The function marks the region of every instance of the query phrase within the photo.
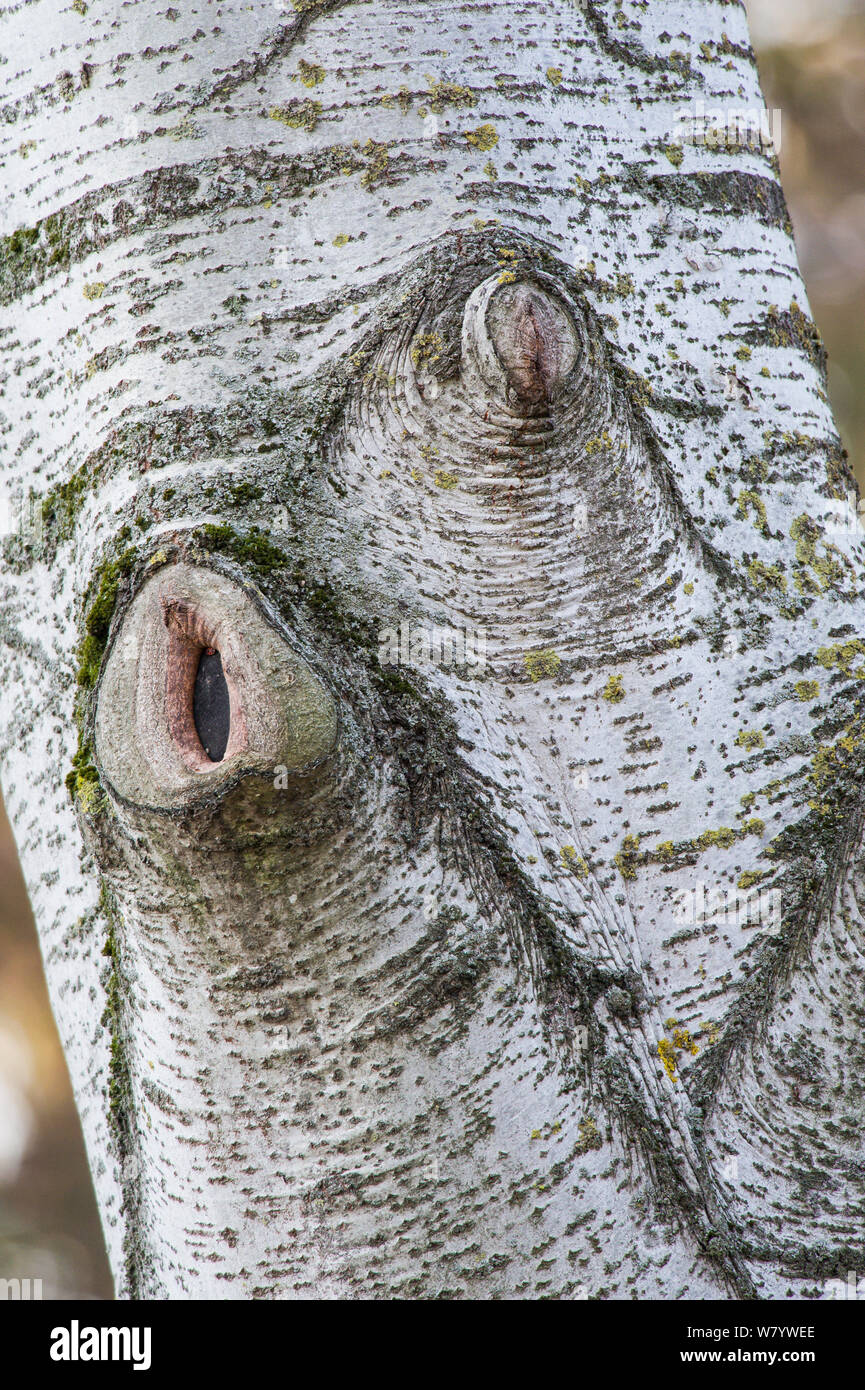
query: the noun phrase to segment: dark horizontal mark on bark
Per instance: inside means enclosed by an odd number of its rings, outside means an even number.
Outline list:
[[[193,164],[161,167],[85,195],[37,222],[0,239],[0,304],[9,304],[50,276],[123,239],[151,233],[184,219],[237,207],[253,207],[261,203],[265,183],[272,185],[271,197],[297,195],[326,182],[368,172],[373,156],[348,146],[337,145],[299,155],[275,154],[262,149],[227,152],[217,159],[206,159]],[[394,185],[430,159],[401,154],[389,160],[386,182]]]
[[[757,1240],[747,1236],[742,1236],[742,1250],[745,1258],[758,1263],[778,1264],[780,1271],[792,1277],[801,1277],[817,1279],[845,1279],[847,1271],[861,1269],[862,1253],[861,1244],[836,1244],[831,1246],[819,1239],[811,1246],[789,1242],[777,1241],[765,1234],[761,1239]],[[825,1234],[821,1227],[820,1234]]]
[[[688,57],[684,55],[680,58],[666,58],[649,53],[640,43],[632,39],[627,42],[611,33],[610,29],[598,5],[592,0],[583,0],[580,8],[602,51],[608,56],[622,63],[629,68],[637,68],[647,73],[666,72],[675,72],[688,79],[691,85],[700,78],[693,68]]]
[[[740,339],[748,345],[794,348],[804,353],[819,372],[824,385],[827,380],[827,356],[823,340],[815,323],[794,300],[788,309],[780,309],[772,306],[762,319],[753,321],[745,325]]]
[[[776,227],[792,237],[792,225],[783,192],[778,182],[765,176],[736,170],[712,173],[646,175],[643,167],[631,166],[631,180],[634,186],[657,202],[691,209],[696,212],[714,211],[736,217],[753,214],[763,224]]]
[[[721,420],[725,412],[722,406],[703,401],[691,401],[669,395],[662,396],[654,394],[650,402],[650,408],[680,419],[689,420]]]

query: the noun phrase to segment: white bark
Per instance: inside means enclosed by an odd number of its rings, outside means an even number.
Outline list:
[[[0,601],[2,782],[30,890],[121,1296],[703,1297],[804,1296],[855,1265],[863,1213],[863,941],[859,894],[863,548],[773,159],[749,143],[677,143],[683,114],[762,105],[741,6],[721,0],[526,5],[353,3],[114,5],[30,4],[0,12],[3,202],[0,250],[0,464],[6,485],[44,498],[45,538],[8,538]],[[223,781],[208,803],[166,814],[124,780],[122,699],[129,698],[129,766],[147,747],[133,680],[109,675],[111,660],[135,659],[135,593],[174,560],[243,585],[261,623],[335,704],[340,731],[334,753]],[[487,665],[379,667],[380,633],[482,632]],[[683,894],[751,891],[784,904],[778,920],[681,923]],[[100,753],[97,707],[114,751]]]

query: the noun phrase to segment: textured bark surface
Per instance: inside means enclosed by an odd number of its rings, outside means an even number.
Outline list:
[[[441,3],[127,4],[1,6],[0,462],[6,487],[36,499],[45,534],[7,537],[0,601],[0,771],[36,915],[121,1297],[821,1297],[826,1280],[858,1267],[865,1193],[865,995],[861,846],[863,550],[774,160],[751,141],[693,144],[675,137],[683,113],[762,104],[742,8],[729,0],[519,4]],[[251,722],[215,769],[180,757],[196,660],[219,645],[233,703]],[[296,685],[251,710],[241,680],[266,670],[307,678],[316,755],[278,756]],[[419,662],[431,630],[484,634],[486,662]],[[778,913],[702,912],[755,889]],[[401,667],[381,647],[388,630],[416,655]],[[139,771],[161,784],[175,776],[167,800],[145,796]],[[259,729],[262,764],[240,765]]]

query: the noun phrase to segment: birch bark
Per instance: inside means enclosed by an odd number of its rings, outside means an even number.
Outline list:
[[[33,3],[1,8],[0,467],[11,511],[0,597],[0,772],[35,912],[120,1297],[784,1298],[827,1294],[826,1281],[861,1266],[863,1195],[862,677],[865,673],[862,537],[771,149],[742,6],[729,0],[247,4]],[[247,730],[210,771],[185,762],[164,665],[224,641]]]

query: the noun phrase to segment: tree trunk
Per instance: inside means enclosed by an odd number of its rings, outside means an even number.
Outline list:
[[[786,1298],[825,1293],[857,1260],[863,1207],[862,685],[865,663],[861,533],[826,393],[824,353],[807,309],[741,6],[728,0],[371,5],[320,0],[150,9],[79,0],[57,15],[18,5],[0,17],[5,236],[0,243],[2,477],[18,527],[3,541],[1,767],[121,1297]]]

